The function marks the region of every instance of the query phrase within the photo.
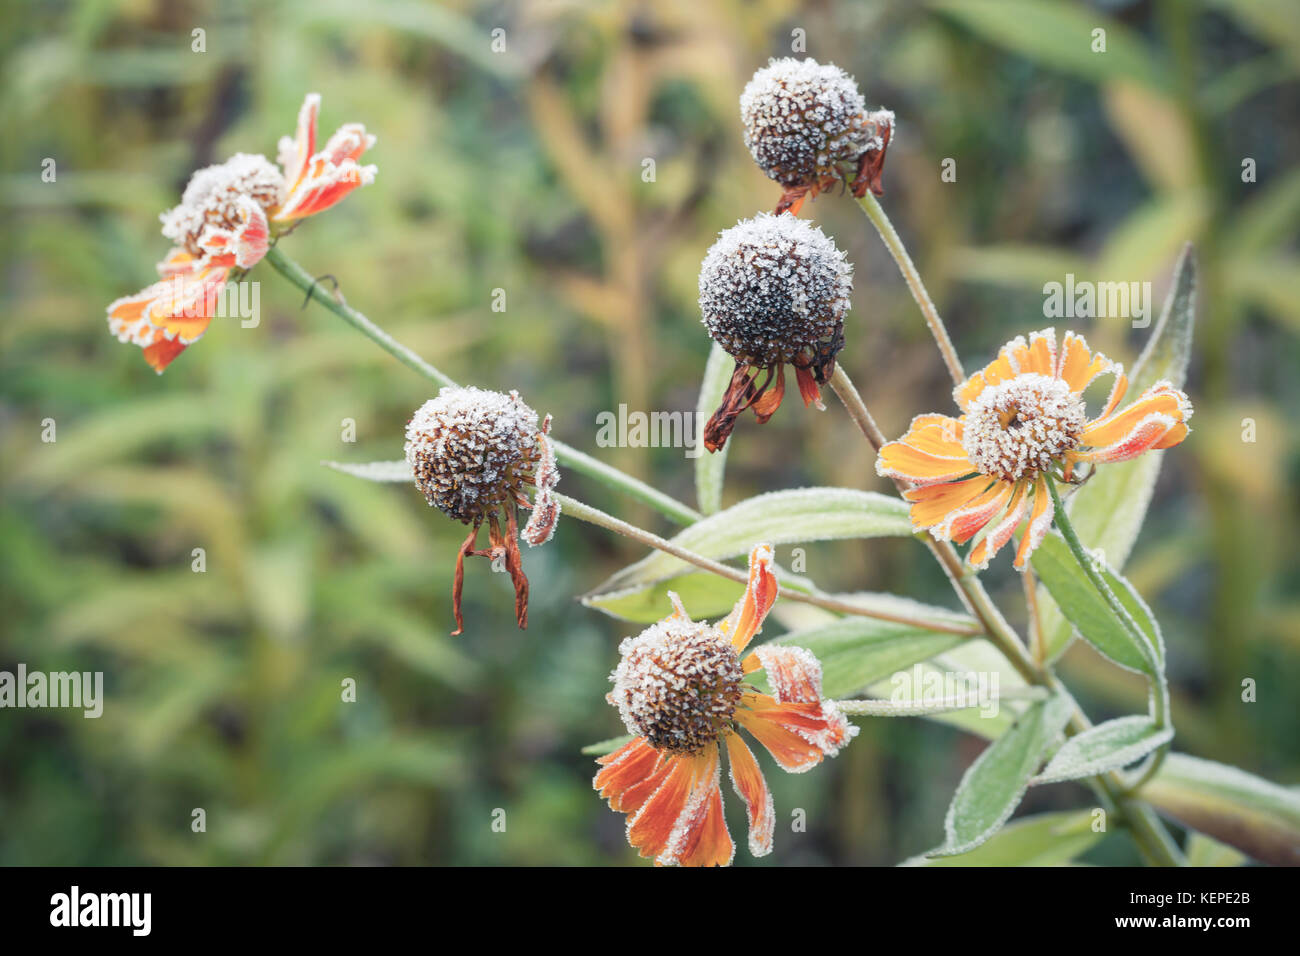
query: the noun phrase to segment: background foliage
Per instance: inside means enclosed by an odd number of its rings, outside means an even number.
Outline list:
[[[61,710],[0,714],[0,863],[630,863],[621,821],[594,796],[582,745],[623,732],[603,697],[623,625],[573,600],[640,553],[595,529],[565,522],[551,546],[524,555],[534,592],[530,630],[514,631],[507,584],[476,566],[467,581],[467,634],[450,639],[450,560],[462,534],[409,489],[372,485],[320,468],[319,460],[397,458],[405,419],[430,393],[426,384],[261,267],[262,324],[255,330],[220,321],[161,378],[106,333],[104,305],[148,282],[165,246],[156,223],[194,169],[239,151],[272,153],[307,90],[323,93],[323,131],[355,119],[377,134],[378,181],[294,234],[286,248],[309,270],[336,275],[348,299],[461,382],[520,390],[564,438],[693,501],[691,465],[678,449],[595,449],[596,413],[606,409],[692,410],[709,348],[695,306],[697,264],[718,230],[773,204],[779,191],[754,167],[742,145],[735,99],[750,73],[805,29],[808,54],[854,73],[869,101],[898,111],[883,200],[912,250],[970,368],[1015,334],[1042,327],[1042,283],[1076,277],[1154,281],[1157,309],[1180,244],[1195,239],[1204,284],[1189,391],[1197,405],[1193,438],[1167,459],[1145,534],[1125,569],[1165,627],[1179,750],[1232,763],[1287,784],[1300,779],[1294,686],[1300,681],[1295,409],[1299,406],[1300,18],[1293,4],[1227,0],[1083,4],[1025,0],[911,3],[655,2],[427,4],[408,1],[227,3],[73,1],[6,5],[3,26],[3,348],[0,668],[104,670],[108,701],[99,721]],[[807,810],[808,834],[779,825],[774,863],[893,863],[937,844],[947,798],[981,743],[935,722],[867,721],[855,744],[817,775],[769,774],[780,814]],[[947,410],[947,378],[887,253],[852,203],[828,194],[808,209],[857,266],[845,362],[891,435],[920,410]],[[764,490],[816,483],[887,491],[847,416],[786,406],[764,429],[744,420],[733,438],[724,505]],[[940,574],[908,540],[810,545],[807,572],[830,590],[890,590],[949,604]],[[1076,642],[1061,669],[1095,719],[1142,710],[1143,686]],[[1075,320],[1094,346],[1131,363],[1143,341],[1125,323]],[[654,517],[570,473],[561,489],[664,531]],[[1072,809],[1085,791],[1059,787],[1031,791],[1024,810]],[[1003,561],[989,583],[1015,606],[1021,584]],[[1106,840],[1083,859],[1127,863],[1130,845]],[[1107,28],[1108,53],[1086,52],[1095,26]],[[357,679],[358,703],[338,702],[343,677]],[[939,183],[942,158],[957,158],[957,183]],[[1240,703],[1244,677],[1259,681],[1258,704]],[[490,52],[489,30],[506,28],[507,52]],[[206,808],[208,832],[190,832],[192,808]],[[43,418],[57,420],[57,443],[39,441]],[[40,182],[43,158],[57,160],[57,183]],[[340,441],[342,419],[356,419],[357,444]],[[190,571],[192,548],[206,548],[207,572]],[[1242,183],[1242,158],[1256,160],[1257,183]],[[206,53],[190,52],[194,28],[206,30]],[[496,288],[507,290],[507,312],[489,311]],[[508,811],[505,834],[489,827],[496,807]],[[643,158],[656,159],[656,182],[642,182]],[[1256,422],[1257,442],[1241,441],[1244,418]]]

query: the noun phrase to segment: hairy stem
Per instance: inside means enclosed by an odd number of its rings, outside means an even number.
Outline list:
[[[845,715],[896,717],[924,716],[985,707],[988,703],[1006,699],[1035,700],[1047,698],[1048,692],[1040,687],[1011,688],[990,698],[981,698],[975,695],[962,694],[930,701],[896,701],[880,699],[856,699],[835,701],[838,710]]]
[[[678,558],[713,574],[742,583],[748,583],[748,572],[705,557],[568,496],[556,493],[554,497],[561,503],[561,515],[571,517],[601,527]],[[830,596],[795,588],[786,582],[780,591],[786,599],[821,607],[835,612],[889,621],[929,630],[970,637],[982,631],[944,621],[936,621],[899,613],[886,612]]]
[[[925,319],[935,339],[954,384],[961,384],[966,378],[960,360],[950,339],[945,326],[921,278],[906,249],[885,212],[874,195],[869,191],[856,201],[876,228],[898,267]]]
[[[455,381],[400,342],[363,314],[348,305],[337,291],[330,291],[274,244],[264,258],[282,275],[307,295],[307,301],[316,301],[365,335],[390,354],[425,378],[442,386],[457,386]],[[688,525],[702,518],[698,512],[655,488],[560,441],[552,439],[551,443],[559,462],[654,508],[677,524]]]

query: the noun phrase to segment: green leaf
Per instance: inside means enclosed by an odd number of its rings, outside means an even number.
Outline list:
[[[713,343],[705,368],[696,409],[696,419],[698,431],[696,450],[700,453],[693,463],[697,501],[700,511],[707,516],[720,510],[726,460],[730,444],[725,445],[714,454],[703,449],[703,427],[719,405],[735,368],[734,359],[716,343]]]
[[[775,545],[810,541],[887,536],[912,536],[907,504],[896,497],[844,488],[816,487],[774,492],[753,497],[690,526],[671,539],[674,544],[709,558],[724,559],[746,554],[754,545],[763,542]],[[603,594],[666,579],[690,570],[693,566],[670,554],[656,552],[615,574],[592,593]]]
[[[1104,83],[1127,79],[1160,92],[1169,92],[1168,75],[1155,52],[1136,34],[1121,24],[1081,5],[1033,0],[931,0],[931,6],[943,11],[984,38],[1028,57],[1048,68],[1072,74],[1095,83]],[[1105,52],[1093,52],[1093,29],[1104,28],[1106,44]]]
[[[331,461],[322,461],[322,465],[356,477],[376,482],[403,483],[414,483],[415,479],[410,465],[405,459],[394,461],[376,461],[365,463],[347,463]]]
[[[861,617],[847,617],[832,624],[788,633],[770,642],[777,645],[802,647],[812,652],[823,665],[823,695],[829,698],[842,698],[859,692],[875,681],[950,649],[963,641],[962,637],[897,623]],[[924,610],[939,617],[947,612],[936,608]]]
[[[1242,865],[1247,859],[1246,855],[1233,848],[1200,833],[1191,831],[1188,837],[1185,850],[1187,865],[1193,867],[1234,867]]]
[[[1019,804],[1031,777],[1040,765],[1045,751],[1052,746],[1069,719],[1071,705],[1067,698],[1058,695],[1030,706],[1009,730],[991,744],[966,771],[951,802],[945,820],[946,841],[942,847],[932,852],[929,856],[949,856],[965,853],[982,844],[998,831]]]
[[[1102,550],[1111,566],[1121,570],[1132,549],[1144,520],[1165,451],[1150,451],[1129,462],[1102,466],[1067,502],[1069,517],[1085,546]],[[1184,383],[1190,356],[1195,311],[1196,271],[1191,243],[1185,246],[1176,265],[1170,291],[1151,336],[1130,375],[1128,395],[1135,397],[1156,381],[1167,380],[1179,388]],[[1040,620],[1049,658],[1056,658],[1069,643],[1072,630],[1046,588],[1039,588]]]
[[[1149,646],[1145,648],[1139,645],[1091,582],[1058,532],[1053,531],[1045,536],[1032,558],[1034,570],[1071,625],[1102,654],[1123,667],[1158,679],[1163,669],[1164,651],[1163,638],[1157,621],[1130,583],[1094,556],[1102,576],[1148,639]]]
[[[1160,728],[1150,716],[1136,715],[1107,721],[1068,739],[1052,758],[1046,767],[1031,783],[1037,785],[1078,779],[1093,776],[1129,765],[1172,739],[1173,728]]]
[[[1155,777],[1142,788],[1139,796],[1163,814],[1186,826],[1233,846],[1260,861],[1277,865],[1300,865],[1300,794],[1231,766],[1178,754],[1170,754]]]
[[[1101,840],[1105,834],[1092,830],[1092,811],[1070,811],[1030,816],[1010,823],[981,846],[964,854],[937,858],[918,856],[903,862],[901,866],[1049,866],[1067,863],[1075,859]]]
[[[709,620],[727,615],[744,592],[745,584],[705,572],[694,572],[663,581],[617,590],[583,595],[580,600],[583,605],[603,612],[613,617],[637,623],[650,624],[661,620],[669,614],[672,608],[668,595],[669,591],[677,592],[694,620]]]

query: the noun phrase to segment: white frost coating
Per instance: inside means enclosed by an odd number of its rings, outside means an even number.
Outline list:
[[[962,442],[971,462],[983,473],[1009,481],[1035,475],[1076,447],[1086,423],[1086,410],[1083,400],[1062,380],[1036,373],[1025,373],[986,388],[971,402],[966,416]]]
[[[709,770],[700,775],[676,820],[664,848],[655,861],[661,865],[677,865],[692,836],[703,823],[710,810],[713,795],[720,792],[720,761],[716,745],[711,753]],[[730,865],[734,858],[735,846],[729,839],[732,848],[724,865]]]
[[[820,64],[812,59],[773,58],[767,66],[757,71],[743,90],[739,102],[745,142],[756,162],[769,177],[787,186],[807,184],[834,172],[835,163],[854,161],[871,146],[875,129],[855,80],[834,64]]]
[[[852,289],[852,268],[842,251],[814,224],[786,213],[778,216],[765,213],[723,231],[704,258],[699,277],[699,301],[703,322],[714,339],[734,357],[760,368],[788,361],[800,352],[836,338],[841,332]]]
[[[238,153],[225,162],[200,169],[191,176],[179,205],[160,215],[163,235],[196,256],[202,255],[204,251],[200,242],[206,229],[212,227],[234,231],[244,220],[239,201],[244,196],[253,200],[265,211],[275,208],[283,199],[285,184],[281,171],[265,157],[259,154]]]
[[[675,753],[695,753],[715,742],[733,716],[739,702],[744,673],[738,656],[728,639],[716,627],[671,616],[620,642],[621,661],[610,677],[614,687],[607,700],[616,707],[629,733],[645,737],[654,748]]]
[[[508,394],[471,387],[444,387],[437,396],[417,409],[406,428],[405,456],[414,471],[415,481],[431,505],[466,523],[481,520],[501,506],[518,502],[524,481],[532,481],[543,455],[537,414],[513,391]]]
[[[755,649],[755,653],[767,674],[777,700],[783,702],[815,702],[820,699],[822,683],[822,665],[807,648],[767,644]]]

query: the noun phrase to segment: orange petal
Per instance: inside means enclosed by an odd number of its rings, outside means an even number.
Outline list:
[[[726,738],[730,775],[734,789],[746,804],[749,823],[748,843],[751,854],[761,856],[771,853],[774,831],[774,806],[769,789],[756,760],[748,746],[738,734],[730,733]]]
[[[736,720],[765,747],[782,769],[794,773],[804,772],[819,764],[825,756],[820,748],[795,732],[765,716],[741,709],[737,711]],[[807,707],[810,705],[789,704],[785,707]]]
[[[318,116],[321,99],[318,93],[309,93],[305,98],[299,113],[295,138],[283,137],[280,142],[279,160],[284,169],[286,188],[291,190],[298,185],[306,171],[310,159],[315,152]]]
[[[160,375],[165,369],[187,346],[178,340],[168,340],[161,337],[157,342],[143,349],[143,355],[146,361]]]
[[[1104,374],[1114,374],[1115,380],[1103,415],[1108,414],[1119,402],[1127,388],[1127,379],[1124,374],[1122,365],[1113,362],[1101,353],[1092,354],[1085,339],[1072,331],[1068,331],[1063,340],[1057,376],[1061,379],[1077,394],[1082,393],[1097,376]]]
[[[972,547],[967,560],[971,566],[981,569],[987,567],[988,563],[1011,538],[1027,512],[1029,501],[1027,490],[1029,486],[1027,481],[1019,481],[1014,486],[1014,491],[1003,513],[983,534],[979,541]]]
[[[679,817],[685,808],[696,781],[698,756],[685,755],[666,758],[664,765],[666,769],[662,782],[628,820],[627,833],[629,842],[645,859],[658,857],[667,844]]]
[[[1054,377],[1056,372],[1056,340],[1054,327],[1029,334],[1029,356],[1026,370],[1049,377]]]
[[[785,388],[785,374],[784,365],[779,365],[776,371],[774,384],[763,392],[761,396],[752,403],[751,407],[757,419],[759,424],[765,424],[778,409],[783,399]]]
[[[375,165],[360,166],[350,159],[337,166],[314,158],[301,182],[289,192],[284,203],[277,209],[272,217],[277,223],[301,219],[318,213],[333,206],[359,187],[373,182],[377,169]]]
[[[745,593],[735,606],[731,614],[719,627],[724,635],[730,635],[731,640],[738,653],[744,649],[760,629],[767,614],[775,602],[778,592],[777,580],[771,568],[775,558],[770,545],[761,544],[754,547],[749,558],[749,579]]]
[[[942,457],[927,453],[913,447],[903,439],[882,445],[876,464],[878,474],[911,482],[916,485],[923,486],[950,482],[974,472],[975,468],[966,458]]]
[[[637,811],[666,775],[663,755],[652,747],[643,737],[637,737],[623,747],[597,760],[603,766],[593,779],[593,785],[602,797],[608,800],[611,808],[621,812]]]
[[[709,866],[728,866],[732,861],[735,849],[725,823],[720,783],[720,755],[717,746],[710,746],[703,757],[707,762],[699,767],[697,783],[680,816],[666,847],[656,859],[658,865]]]
[[[1135,401],[1121,412],[1094,420],[1082,433],[1080,441],[1085,448],[1109,449],[1114,446],[1126,445],[1141,423],[1154,416],[1162,416],[1169,421],[1168,428],[1155,435],[1154,442],[1163,439],[1167,430],[1185,422],[1193,414],[1190,402],[1185,394],[1167,382],[1159,382],[1149,388]],[[1122,458],[1089,458],[1086,453],[1079,453],[1086,460],[1125,460]],[[1146,450],[1147,445],[1137,450]]]
[[[817,658],[806,648],[768,644],[757,648],[754,654],[765,671],[778,701],[819,702],[822,696],[822,667]]]
[[[939,538],[964,543],[976,534],[1003,509],[1014,487],[1012,483],[999,480],[965,506],[952,511],[941,523],[932,529],[932,533]]]
[[[825,756],[834,756],[857,732],[857,727],[849,724],[831,701],[779,701],[766,694],[748,693],[742,696],[742,707],[736,711],[736,720],[767,748],[782,767],[791,772],[801,772],[816,764]]]
[[[965,421],[938,414],[917,415],[912,421],[906,434],[900,439],[919,451],[942,458],[968,460],[963,443]]]
[[[903,491],[904,498],[913,503],[909,516],[915,529],[926,529],[940,523],[952,512],[965,506],[988,489],[995,479],[985,475],[977,475],[971,478],[943,484],[937,484]]]
[[[1040,473],[1036,480],[1033,495],[1033,509],[1030,515],[1028,526],[1017,551],[1014,566],[1019,569],[1023,569],[1027,561],[1051,527],[1054,516],[1054,504],[1048,490],[1046,476]]]
[[[804,401],[805,407],[814,406],[819,410],[826,410],[821,398],[819,386],[813,373],[810,368],[796,366],[796,377],[801,397]]]

